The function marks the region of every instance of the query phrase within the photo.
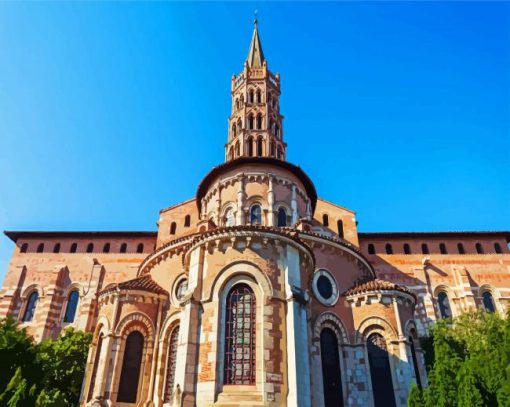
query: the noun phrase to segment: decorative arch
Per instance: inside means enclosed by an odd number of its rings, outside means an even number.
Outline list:
[[[408,320],[407,320],[404,326],[404,328],[405,336],[408,337],[411,335],[411,331],[414,330],[417,334],[418,330],[414,319],[410,319]]]
[[[175,311],[168,315],[163,322],[159,335],[159,341],[161,342],[167,339],[169,335],[175,326],[180,323],[180,312],[179,310],[175,310]]]
[[[45,294],[43,287],[39,284],[31,284],[24,289],[21,295],[21,299],[26,299],[32,292],[37,291],[39,294],[39,298],[44,298]]]
[[[342,321],[336,315],[331,312],[327,311],[322,313],[316,318],[313,329],[313,340],[320,338],[320,334],[323,328],[329,328],[334,331],[340,344],[349,344],[349,340],[348,336],[347,331]]]
[[[256,265],[250,262],[244,260],[240,260],[229,264],[219,271],[211,286],[209,293],[205,293],[205,302],[213,301],[218,301],[221,293],[224,289],[228,281],[237,276],[246,276],[252,279],[260,288],[266,298],[273,298],[275,295],[272,285],[269,279],[261,269]]]
[[[127,314],[118,324],[115,330],[115,335],[121,337],[125,339],[130,332],[141,327],[145,329],[145,335],[149,337],[149,339],[153,339],[155,330],[153,323],[149,317],[146,314],[138,311]]]
[[[99,315],[95,329],[93,335],[94,340],[98,340],[97,339],[100,333],[104,333],[105,337],[111,330],[111,324],[108,318],[104,315]]]
[[[378,333],[382,335],[385,339],[387,343],[396,340],[398,337],[396,330],[391,325],[388,321],[380,317],[374,317],[369,317],[362,321],[356,331],[355,337],[357,343],[362,342],[366,342],[368,336],[374,333]]]

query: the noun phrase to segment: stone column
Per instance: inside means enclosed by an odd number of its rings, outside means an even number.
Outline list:
[[[222,225],[221,216],[221,187],[219,183],[218,182],[217,188],[216,207],[217,216],[216,217],[216,224],[218,227]]]
[[[291,208],[292,222],[293,225],[297,222],[298,218],[297,198],[297,188],[295,184],[292,184],[291,204]]]
[[[306,205],[306,215],[305,215],[307,220],[310,221],[312,218],[312,211],[311,202],[310,198],[307,198]]]
[[[285,285],[285,291],[287,299],[286,327],[287,347],[287,363],[288,385],[289,389],[287,397],[287,405],[292,406],[311,406],[310,363],[308,355],[310,347],[306,307],[294,299],[292,287],[301,288],[300,269],[300,258],[298,250],[288,245],[285,252],[285,269],[284,273]]]
[[[393,376],[396,381],[394,384],[395,399],[398,406],[405,406],[412,376],[411,367],[408,350],[407,341],[402,326],[402,321],[400,317],[398,298],[393,295],[392,300],[397,328],[398,338],[397,345],[399,353],[393,360],[395,361],[394,372]]]
[[[276,223],[275,220],[274,195],[273,185],[274,179],[273,175],[272,174],[268,174],[268,190],[267,194],[268,210],[268,226],[275,226]]]
[[[193,292],[197,291],[201,292],[201,272],[203,261],[204,249],[200,248],[193,251],[190,258],[188,288],[187,299],[181,312],[180,317],[179,333],[176,360],[175,374],[173,394],[174,400],[174,405],[183,406],[193,406],[195,403],[195,387],[197,363],[197,357],[199,349],[199,343],[198,334],[200,329],[201,321],[200,304],[194,299]]]
[[[238,177],[239,185],[239,187],[237,195],[237,211],[236,218],[237,216],[236,223],[238,225],[244,225],[245,221],[244,211],[245,191],[245,178],[244,174],[240,174]]]

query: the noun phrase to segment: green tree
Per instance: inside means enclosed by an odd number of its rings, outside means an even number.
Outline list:
[[[47,340],[37,345],[24,329],[20,329],[10,317],[0,322],[0,405],[10,407],[59,407],[77,405],[84,373],[88,351],[92,335],[84,332],[71,329],[66,329],[56,341]]]
[[[66,330],[56,341],[48,340],[44,341],[40,344],[37,358],[40,364],[43,368],[43,377],[42,382],[45,389],[54,389],[59,390],[59,394],[68,405],[76,405],[78,401],[86,365],[88,351],[92,337],[90,333],[75,330],[71,328]],[[55,394],[46,393],[46,397],[56,397]]]
[[[429,387],[423,390],[412,389],[408,403],[413,406],[441,407],[510,406],[510,318],[502,319],[495,313],[489,313],[482,310],[477,312],[464,314],[452,320],[441,320],[431,329],[431,337],[426,341],[429,364]]]

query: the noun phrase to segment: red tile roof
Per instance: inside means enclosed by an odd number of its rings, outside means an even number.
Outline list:
[[[408,288],[392,283],[388,281],[377,279],[372,279],[359,283],[352,287],[343,294],[345,296],[357,295],[377,291],[390,291],[394,290],[403,292],[410,295],[415,296]]]
[[[105,289],[100,292],[103,293],[116,290],[117,288],[121,290],[132,290],[145,291],[152,292],[158,294],[167,294],[168,296],[168,292],[164,289],[153,280],[150,274],[146,274],[146,275],[133,279],[116,284],[112,284],[108,285]]]

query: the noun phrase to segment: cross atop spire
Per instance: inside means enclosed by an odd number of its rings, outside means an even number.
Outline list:
[[[254,23],[254,28],[249,50],[247,61],[249,68],[253,67],[257,68],[262,67],[264,60],[265,60],[258,32],[258,25],[257,12],[255,12]]]

